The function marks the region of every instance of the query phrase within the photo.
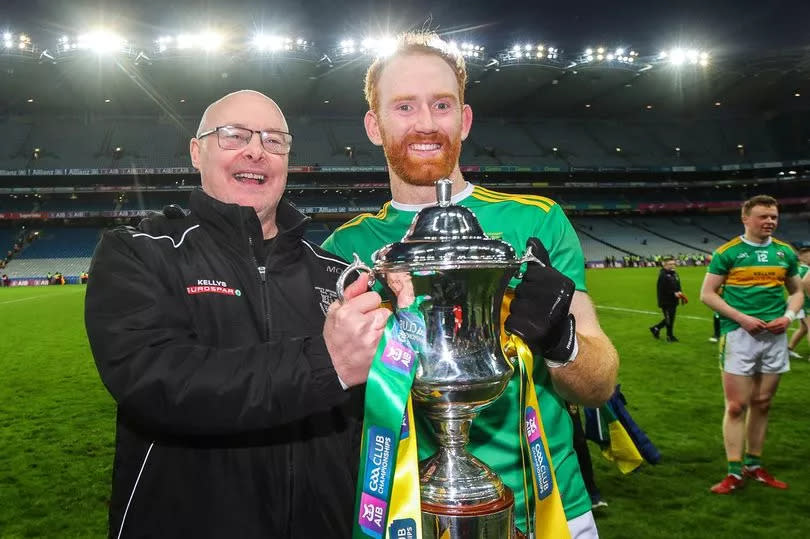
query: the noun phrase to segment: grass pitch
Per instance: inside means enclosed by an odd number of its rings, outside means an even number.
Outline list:
[[[711,313],[697,299],[704,268],[683,268],[678,271],[691,302],[678,310],[675,328],[680,344],[653,340],[647,328],[661,318],[655,303],[656,268],[588,270],[588,285],[604,327],[621,356],[620,380],[631,414],[661,451],[663,460],[657,466],[643,465],[637,472],[624,476],[591,445],[597,482],[609,507],[597,511],[597,521],[602,538],[709,538],[810,537],[810,523],[806,519],[810,489],[807,466],[810,461],[810,423],[805,415],[810,408],[810,362],[793,359],[791,372],[784,376],[772,409],[764,460],[771,473],[791,484],[788,491],[776,491],[754,483],[730,497],[709,494],[709,486],[723,477],[726,468],[721,435],[723,404],[716,345],[708,342],[712,329]],[[115,405],[98,377],[86,340],[82,319],[84,286],[0,289],[0,483],[0,537],[104,537],[113,452]],[[806,358],[810,350],[805,340],[797,350]]]

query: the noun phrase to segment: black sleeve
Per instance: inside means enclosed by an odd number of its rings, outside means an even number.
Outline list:
[[[285,424],[328,409],[345,401],[349,396],[341,387],[322,336],[253,343],[233,348],[216,348],[200,344],[190,319],[191,314],[181,298],[173,294],[161,280],[157,271],[144,262],[141,255],[128,244],[125,232],[107,232],[97,247],[90,270],[93,276],[86,291],[85,322],[92,351],[102,380],[118,404],[120,411],[148,428],[169,434],[200,435],[225,435],[254,431]]]
[[[657,282],[657,301],[659,306],[663,303],[666,292],[666,288],[667,288],[665,276],[662,270],[659,274]]]

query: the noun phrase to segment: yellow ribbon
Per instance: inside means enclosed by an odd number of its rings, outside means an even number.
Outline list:
[[[533,380],[533,354],[525,343],[518,336],[510,335],[505,342],[504,351],[509,357],[517,357],[520,365],[521,385],[521,412],[522,416],[520,437],[523,450],[524,499],[526,504],[527,522],[531,524],[528,537],[555,539],[570,538],[570,533],[552,463]],[[543,453],[536,450],[538,442],[542,444]],[[542,474],[548,473],[548,477],[538,477],[537,469]],[[540,439],[533,438],[534,428]],[[531,498],[528,486],[531,475]],[[534,500],[533,508],[530,499]],[[545,483],[550,479],[550,484]]]

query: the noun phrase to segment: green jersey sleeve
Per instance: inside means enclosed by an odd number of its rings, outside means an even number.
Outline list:
[[[712,254],[712,259],[706,272],[718,275],[727,275],[731,265],[727,255],[725,253],[718,250]]]
[[[554,228],[551,232],[552,240],[549,246],[545,245],[549,251],[549,257],[553,267],[574,281],[576,290],[587,292],[585,281],[585,265],[584,256],[579,239],[571,223],[560,206],[556,204],[550,208],[552,218],[544,222],[546,226],[550,225]],[[539,238],[547,237],[548,231],[535,230],[535,235]]]

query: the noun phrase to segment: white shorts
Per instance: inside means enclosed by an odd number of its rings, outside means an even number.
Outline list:
[[[598,532],[592,511],[588,511],[587,513],[571,519],[567,521],[571,538],[572,539],[598,539]]]
[[[790,370],[787,337],[786,333],[775,335],[767,331],[762,331],[753,336],[740,327],[722,336],[719,342],[720,358],[720,366],[723,371],[733,374],[745,376],[752,376],[757,373],[781,374]]]
[[[803,319],[806,317],[806,313],[804,309],[800,309],[797,314],[796,318],[799,319]]]

